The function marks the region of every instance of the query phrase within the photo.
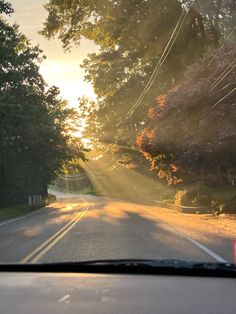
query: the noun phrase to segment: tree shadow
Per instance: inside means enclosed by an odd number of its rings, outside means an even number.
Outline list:
[[[137,210],[132,204],[107,203],[103,202],[102,206],[95,205],[90,207],[90,209],[78,226],[53,249],[43,259],[44,262],[69,261],[78,261],[102,259],[134,259],[138,258],[157,259],[178,259],[188,261],[214,262],[215,260],[189,241],[179,235],[167,224],[157,220],[141,209]]]

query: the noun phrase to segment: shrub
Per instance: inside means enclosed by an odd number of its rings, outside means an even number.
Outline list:
[[[190,187],[190,188],[177,191],[176,195],[175,196],[175,204],[179,206],[181,205],[184,206],[206,206],[210,205],[211,201],[211,195],[208,194],[205,190],[198,187]]]
[[[236,214],[236,197],[235,197],[230,200],[231,201],[226,202],[225,206],[224,207],[224,212],[235,214]]]
[[[211,208],[213,213],[218,214],[224,213],[225,203],[226,202],[222,201],[213,200],[211,203]]]

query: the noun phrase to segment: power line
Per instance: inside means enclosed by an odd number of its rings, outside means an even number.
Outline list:
[[[175,43],[178,36],[182,27],[186,17],[187,17],[188,13],[193,5],[195,1],[196,0],[193,0],[193,1],[187,9],[186,11],[183,9],[179,19],[178,20],[176,25],[166,46],[154,70],[148,82],[136,102],[129,111],[126,119],[130,118],[136,109],[141,103],[146,93],[149,91],[153,84],[162,65],[165,61],[169,54],[172,48]]]
[[[223,97],[219,100],[212,106],[211,107],[207,112],[207,113],[211,110],[215,108],[218,104],[224,100],[236,90],[236,87],[234,88]]]
[[[150,83],[151,83],[156,71],[157,71],[158,68],[164,55],[165,54],[168,47],[173,37],[182,18],[184,11],[183,9],[180,17],[176,25],[168,42],[158,62],[150,78],[149,79],[149,80],[144,88],[144,89],[140,95],[136,103],[136,104],[141,100],[144,93],[148,87]],[[132,112],[132,110],[135,105],[129,110],[128,115],[131,110]]]
[[[236,25],[231,32],[229,34],[224,41],[224,42],[219,48],[208,64],[207,67],[212,63],[215,58],[223,48],[227,41],[233,33],[235,31],[236,27]]]
[[[228,74],[230,74],[236,66],[236,65],[233,66],[231,65],[233,65],[236,60],[236,57],[229,65],[221,74],[214,82],[211,86],[210,91],[211,91],[219,85],[225,78]],[[232,69],[231,67],[232,66]]]

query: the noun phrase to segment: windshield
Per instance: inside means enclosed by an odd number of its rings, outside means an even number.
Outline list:
[[[236,262],[236,4],[235,0],[106,0],[93,1],[47,0],[30,1],[24,0],[0,0],[0,263],[46,263],[95,260],[127,259],[182,260],[188,262]]]

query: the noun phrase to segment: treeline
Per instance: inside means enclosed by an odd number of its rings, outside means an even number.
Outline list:
[[[142,167],[143,163],[140,159],[140,152],[151,164],[151,170],[169,184],[187,185],[198,182],[212,186],[235,184],[236,155],[235,148],[235,103],[236,93],[235,78],[236,2],[232,0],[214,0],[210,1],[200,0],[124,0],[112,1],[106,0],[87,2],[81,1],[73,2],[65,0],[59,2],[51,0],[45,7],[49,14],[42,33],[48,39],[56,35],[63,42],[65,50],[74,45],[78,45],[83,37],[92,40],[101,48],[97,53],[90,54],[83,64],[87,80],[92,83],[98,98],[97,104],[81,98],[80,107],[90,126],[84,132],[96,143],[110,146],[133,164]]]
[[[32,47],[28,39],[20,33],[17,25],[11,25],[4,19],[4,15],[13,14],[13,9],[10,3],[0,0],[0,208],[12,205],[27,203],[29,195],[41,195],[45,198],[47,194],[47,186],[61,170],[73,161],[84,158],[82,144],[72,138],[72,128],[69,123],[76,118],[75,112],[67,108],[67,102],[60,100],[59,91],[56,87],[48,87],[39,72],[39,67],[44,57],[39,47]]]
[[[83,64],[87,80],[92,83],[97,96],[99,109],[92,112],[89,118],[88,135],[103,143],[116,144],[120,146],[133,146],[138,132],[142,130],[144,123],[149,124],[147,113],[148,109],[158,95],[165,93],[182,80],[186,67],[197,61],[204,53],[216,49],[225,40],[235,27],[236,5],[234,0],[215,0],[211,1],[199,0],[124,0],[112,1],[108,0],[90,1],[72,1],[68,0],[58,1],[51,0],[45,7],[49,13],[42,34],[50,39],[56,35],[63,43],[65,49],[69,49],[72,45],[78,45],[83,37],[94,41],[101,49],[96,53],[90,54]],[[155,75],[150,87],[148,83],[159,61],[163,59],[163,53],[166,58]],[[169,40],[176,37],[176,39],[170,50],[166,48]],[[147,85],[149,90],[139,102],[139,97]],[[230,39],[236,36],[232,33]],[[81,104],[84,105],[84,98]]]

